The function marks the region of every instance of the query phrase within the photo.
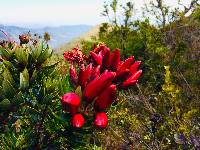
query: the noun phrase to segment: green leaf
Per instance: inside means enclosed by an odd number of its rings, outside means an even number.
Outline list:
[[[75,92],[81,99],[82,95],[81,86],[78,86],[75,91]]]
[[[9,61],[4,60],[3,62],[4,66],[10,70],[14,70],[14,68],[13,64]]]
[[[3,93],[6,97],[10,98],[14,97],[14,96],[16,92],[15,88],[14,87],[15,83],[10,72],[6,69],[5,68],[3,75],[4,79],[2,85],[3,89]]]
[[[12,100],[15,105],[19,105],[24,102],[24,100],[22,92],[20,91],[14,98],[13,100]]]
[[[28,54],[29,56],[28,52],[25,51],[25,49],[19,48],[17,48],[15,52],[15,53],[17,60],[19,63],[24,65],[25,67],[28,63]]]
[[[43,52],[42,50],[42,52],[39,56],[37,62],[39,65],[43,65],[41,64],[43,63],[49,58],[52,56],[53,51],[47,47]]]
[[[43,49],[43,43],[42,42],[38,44],[35,49],[33,49],[31,54],[33,58],[33,59],[37,60],[41,53],[42,53]]]
[[[0,87],[0,100],[4,98],[3,91],[3,89],[1,85]]]
[[[70,83],[70,76],[68,75],[67,74],[66,78],[60,79],[59,83],[59,87],[60,93],[61,95],[65,93],[73,91],[72,85]]]
[[[42,103],[45,104],[50,104],[52,101],[53,96],[51,95],[46,95],[43,100]]]
[[[29,74],[27,69],[25,68],[23,72],[20,73],[20,89],[27,89],[25,88],[29,87]]]
[[[7,50],[2,47],[0,47],[0,55],[7,60],[11,58],[10,57],[12,56],[12,53],[8,50]]]
[[[10,101],[8,99],[4,99],[4,100],[0,102],[0,108],[3,109],[3,110],[8,108],[9,106],[10,108]]]

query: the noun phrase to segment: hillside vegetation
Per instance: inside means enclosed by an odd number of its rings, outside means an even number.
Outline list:
[[[13,41],[0,41],[0,149],[38,149],[111,150],[195,150],[200,149],[200,51],[200,0],[191,0],[188,5],[183,5],[180,0],[177,7],[169,7],[164,0],[155,0],[146,5],[141,20],[134,20],[134,6],[131,0],[121,3],[117,0],[113,0],[105,3],[102,15],[108,18],[107,22],[95,27],[88,33],[58,49],[55,55],[49,45],[49,35],[31,40],[28,34],[20,35],[20,45]]]
[[[98,25],[92,28],[92,29],[78,37],[78,38],[73,39],[62,46],[56,49],[56,53],[60,53],[60,54],[67,50],[71,50],[73,48],[78,46],[80,47],[82,42],[85,41],[90,41],[94,38],[97,38],[98,37],[100,25]]]

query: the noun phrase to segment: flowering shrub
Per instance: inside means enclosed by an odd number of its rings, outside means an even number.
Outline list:
[[[142,75],[142,70],[138,70],[141,63],[141,61],[134,61],[134,56],[132,56],[127,59],[123,61],[120,58],[120,53],[119,49],[115,49],[112,53],[109,48],[103,44],[100,44],[92,50],[87,60],[85,56],[79,49],[75,48],[71,51],[64,52],[64,56],[65,60],[69,61],[71,65],[69,70],[71,83],[74,88],[75,93],[71,92],[63,95],[61,101],[63,110],[69,112],[72,116],[71,122],[73,127],[78,128],[82,127],[87,120],[85,121],[84,117],[94,117],[93,126],[100,128],[106,128],[108,123],[108,118],[105,112],[111,105],[112,103],[116,101],[117,95],[117,88],[128,88],[128,87],[136,84],[138,79]]]

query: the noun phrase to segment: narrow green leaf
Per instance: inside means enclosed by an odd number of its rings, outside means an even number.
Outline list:
[[[7,97],[11,98],[15,95],[16,91],[14,87],[15,83],[10,72],[6,69],[5,68],[3,75],[4,79],[2,84],[3,90],[4,95]]]
[[[29,74],[27,69],[25,68],[23,72],[20,73],[20,89],[27,89],[25,88],[29,87]]]
[[[24,65],[25,67],[28,63],[28,54],[29,56],[28,52],[25,51],[25,49],[19,48],[17,49],[16,49],[15,53],[17,60],[19,63]]]

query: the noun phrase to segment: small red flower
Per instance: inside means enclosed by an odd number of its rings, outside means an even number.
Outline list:
[[[120,53],[119,49],[115,49],[112,55],[111,64],[110,66],[112,71],[117,71],[120,61]]]
[[[122,63],[117,71],[118,72],[122,72],[127,69],[129,69],[134,61],[134,56],[132,56],[130,57],[123,62]]]
[[[80,98],[77,94],[70,92],[71,93],[67,93],[62,96],[61,103],[64,111],[68,111],[69,112],[73,115],[78,111],[78,107],[80,106]]]
[[[89,82],[90,81],[94,80],[94,79],[99,77],[100,75],[100,65],[98,65],[95,69],[94,67],[92,74],[91,74]]]
[[[25,44],[27,44],[29,42],[30,38],[28,34],[21,34],[23,35],[19,35],[20,43],[20,45]]]
[[[112,81],[114,78],[116,74],[117,73],[111,72],[109,72],[105,71],[101,76],[95,79],[89,83],[86,87],[83,92],[83,96],[84,100],[88,102],[92,102],[95,97],[101,94],[104,89],[110,85],[111,85]]]
[[[78,65],[82,64],[84,60],[87,60],[87,57],[83,54],[81,50],[77,48],[75,48],[71,51],[67,51],[63,53],[65,60],[68,61],[72,63],[77,63]]]
[[[70,67],[70,72],[69,70],[70,74],[70,78],[73,84],[76,85],[77,85],[78,81],[78,77],[76,71],[76,70],[72,64]]]
[[[98,55],[95,53],[91,51],[90,53],[96,64],[102,66],[102,57],[99,55]]]
[[[134,85],[137,81],[140,76],[141,76],[142,72],[142,70],[140,70],[136,72],[125,81],[122,83],[122,87],[125,87]]]
[[[102,62],[103,60],[103,64],[102,65],[104,69],[110,69],[111,59],[111,52],[109,51],[107,51],[104,56]]]
[[[79,128],[83,127],[83,126],[85,122],[85,120],[82,114],[75,114],[72,118],[71,123],[74,128]]]
[[[85,70],[85,67],[82,66],[80,70],[79,78],[79,82],[83,90],[87,84],[87,83],[91,76],[93,70],[91,62],[87,67]]]
[[[131,64],[130,71],[133,75],[136,71],[137,71],[139,66],[140,66],[141,62],[142,61],[136,61],[132,66]]]
[[[95,104],[95,108],[98,110],[104,110],[108,108],[114,101],[116,98],[116,85],[113,84],[111,85],[102,92],[100,96],[96,99]]]
[[[101,113],[97,113],[95,117],[94,123],[94,127],[95,126],[98,128],[102,128],[102,129],[107,127],[108,123],[108,118],[105,112],[99,112]]]

